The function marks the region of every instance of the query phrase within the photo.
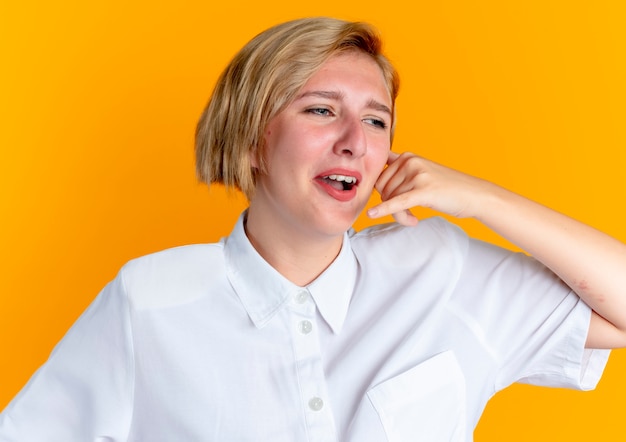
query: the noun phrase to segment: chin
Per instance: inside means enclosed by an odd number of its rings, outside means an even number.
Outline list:
[[[346,231],[350,229],[356,220],[358,215],[350,214],[337,214],[334,216],[326,217],[322,220],[320,220],[320,227],[322,231],[326,232],[328,236],[342,236]]]

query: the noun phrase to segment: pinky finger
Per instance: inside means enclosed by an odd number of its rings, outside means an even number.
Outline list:
[[[413,215],[409,209],[406,209],[402,211],[393,214],[393,218],[400,224],[406,226],[414,226],[418,224],[418,218]]]

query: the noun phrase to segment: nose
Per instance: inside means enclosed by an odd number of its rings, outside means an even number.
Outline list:
[[[343,155],[358,157],[364,155],[367,150],[367,140],[363,125],[364,124],[359,117],[351,117],[342,118],[339,134],[334,146],[334,152],[338,155]]]

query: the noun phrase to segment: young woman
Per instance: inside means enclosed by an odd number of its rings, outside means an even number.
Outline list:
[[[394,68],[381,53],[379,38],[369,25],[316,17],[284,23],[257,36],[237,54],[223,74],[198,125],[196,148],[198,174],[203,181],[241,189],[251,202],[229,236],[218,243],[175,248],[129,262],[95,300],[24,389],[0,416],[0,441],[468,441],[487,401],[495,392],[514,382],[588,389],[596,385],[611,348],[626,346],[626,246],[608,236],[497,186],[412,155],[391,152],[398,81]],[[467,237],[460,229],[439,218],[418,221],[408,210],[423,205],[459,217],[475,217],[531,254],[513,253]],[[398,222],[355,232],[351,226],[376,188],[383,202],[367,212],[373,218],[393,214]]]

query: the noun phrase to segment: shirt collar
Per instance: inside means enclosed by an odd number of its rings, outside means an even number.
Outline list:
[[[225,239],[224,251],[228,279],[256,327],[262,328],[302,289],[284,277],[260,256],[247,238],[244,228],[245,211],[239,218],[230,236]],[[306,287],[314,300],[321,315],[335,333],[339,333],[345,320],[353,291],[355,286],[358,269],[357,261],[350,246],[349,233],[344,234],[341,251],[334,261],[322,274]]]

